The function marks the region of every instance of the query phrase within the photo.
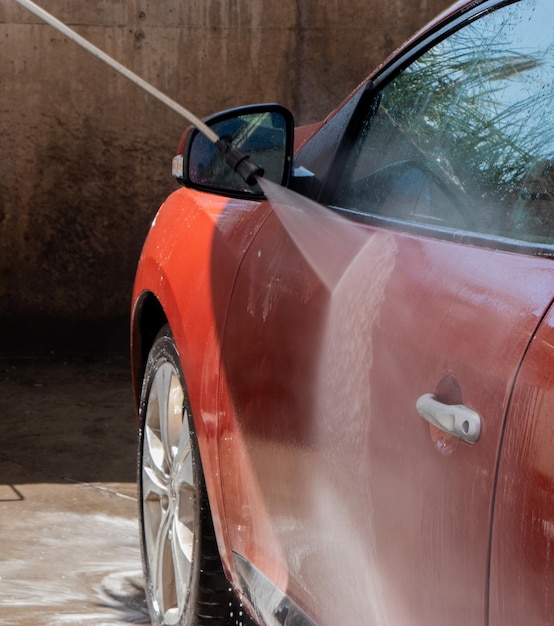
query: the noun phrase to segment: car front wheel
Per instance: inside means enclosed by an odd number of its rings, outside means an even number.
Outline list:
[[[153,623],[161,625],[225,625],[239,623],[236,603],[222,568],[214,533],[188,395],[177,350],[169,328],[165,327],[158,336],[150,352],[144,376],[140,403],[141,431],[139,449],[139,478],[141,533],[146,596]]]

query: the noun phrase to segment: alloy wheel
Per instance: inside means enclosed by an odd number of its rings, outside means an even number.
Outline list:
[[[189,411],[185,401],[185,391],[178,372],[174,364],[162,357],[155,366],[146,401],[142,441],[141,486],[144,549],[148,567],[153,608],[163,624],[173,625],[179,623],[185,610],[192,583],[193,562],[197,539],[196,504],[198,490],[189,420]]]

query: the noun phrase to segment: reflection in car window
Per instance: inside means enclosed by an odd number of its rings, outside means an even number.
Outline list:
[[[389,217],[413,223],[467,231],[549,245],[554,243],[554,125],[552,108],[554,97],[554,41],[552,33],[551,0],[531,0],[506,6],[462,28],[422,55],[382,90],[367,117],[345,166],[345,174],[330,203],[358,212]]]

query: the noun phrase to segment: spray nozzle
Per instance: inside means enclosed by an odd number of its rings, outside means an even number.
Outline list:
[[[248,185],[252,186],[257,183],[257,178],[264,176],[264,169],[250,159],[250,156],[232,145],[231,141],[225,137],[221,137],[214,143],[229,166],[238,174],[243,178]]]

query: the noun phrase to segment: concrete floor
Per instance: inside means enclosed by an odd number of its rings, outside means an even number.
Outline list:
[[[129,360],[125,350],[96,353],[62,354],[52,351],[32,354],[0,354],[0,425],[1,433],[0,464],[0,622],[3,626],[81,624],[100,626],[149,623],[144,597],[139,548],[136,491],[136,424],[130,384]]]

